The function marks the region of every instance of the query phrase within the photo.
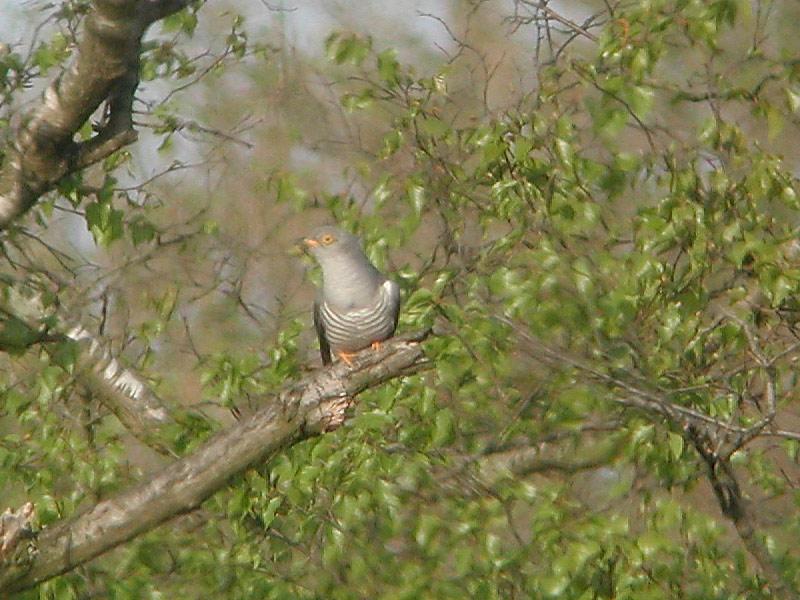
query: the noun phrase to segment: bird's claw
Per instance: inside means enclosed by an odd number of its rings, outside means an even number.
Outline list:
[[[338,352],[337,354],[342,361],[350,367],[352,368],[353,366],[352,357],[355,356],[355,353]]]

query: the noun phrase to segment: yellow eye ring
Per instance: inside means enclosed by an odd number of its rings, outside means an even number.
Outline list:
[[[335,239],[333,235],[329,234],[325,234],[320,238],[320,242],[325,245],[329,245],[335,241]]]

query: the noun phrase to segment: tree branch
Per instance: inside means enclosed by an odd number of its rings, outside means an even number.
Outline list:
[[[768,583],[771,591],[776,598],[787,599],[796,597],[795,591],[784,577],[765,544],[759,539],[755,529],[755,519],[743,495],[729,459],[733,451],[724,443],[733,439],[739,444],[734,450],[754,438],[774,419],[776,406],[774,363],[763,354],[753,332],[740,320],[752,352],[761,367],[767,372],[766,392],[768,408],[767,416],[749,428],[732,425],[689,407],[685,407],[671,402],[663,395],[601,371],[559,350],[551,348],[517,328],[520,336],[528,345],[533,354],[556,367],[570,366],[617,392],[612,399],[617,403],[628,408],[633,408],[653,416],[659,416],[678,428],[683,438],[694,447],[707,465],[709,480],[722,512],[734,525],[744,546],[758,563],[761,574]],[[505,318],[497,319],[513,327],[513,322]]]
[[[20,541],[33,536],[32,532],[31,523],[34,516],[34,507],[32,503],[28,502],[14,512],[10,507],[0,516],[0,562],[13,555],[17,550]]]
[[[509,479],[522,479],[534,474],[543,474],[556,473],[562,476],[593,470],[607,465],[620,452],[619,443],[593,445],[585,455],[565,457],[563,451],[549,452],[538,446],[527,445],[510,449],[481,453],[455,458],[453,466],[441,470],[433,476],[440,482],[440,492],[442,496],[450,497],[457,496],[461,497],[478,496],[498,493],[503,482]]]
[[[722,512],[733,524],[744,546],[760,566],[761,574],[768,584],[773,597],[784,600],[790,600],[797,597],[784,577],[765,544],[759,539],[755,526],[755,516],[748,501],[744,497],[729,458],[718,456],[699,439],[694,439],[695,447],[706,463],[709,480]]]
[[[497,473],[506,472],[516,478],[521,478],[536,473],[545,473],[553,471],[564,474],[573,474],[602,467],[608,466],[609,462],[618,452],[618,448],[614,445],[610,445],[606,448],[595,447],[593,456],[568,458],[543,456],[542,450],[537,447],[530,447],[522,448],[495,456],[488,456],[481,470]]]
[[[15,133],[0,174],[0,229],[5,228],[28,209],[63,177],[100,160],[137,138],[132,126],[131,106],[137,85],[142,36],[152,23],[185,7],[189,0],[95,0],[93,8],[86,17],[80,43],[70,66],[61,73],[44,92],[40,104],[23,118]],[[72,138],[100,105],[108,101],[109,114],[102,128],[94,138],[78,145]]]
[[[75,361],[75,378],[115,415],[131,434],[145,444],[162,454],[172,455],[165,441],[164,429],[175,423],[166,406],[139,374],[122,364],[106,342],[100,340],[82,325],[73,319],[64,319],[62,315],[70,312],[53,306],[47,308],[42,298],[43,292],[31,281],[20,283],[8,277],[2,277],[4,285],[0,291],[0,349],[21,351],[20,344],[32,345],[36,343],[68,340],[78,344],[79,348]],[[17,344],[4,348],[4,337]],[[14,336],[2,335],[12,324]],[[52,346],[45,346],[45,351],[52,352]]]
[[[426,337],[425,333],[394,338],[375,350],[365,350],[354,357],[352,367],[340,362],[329,368],[316,371],[301,381],[290,384],[268,404],[251,417],[216,435],[190,455],[169,465],[150,479],[116,496],[102,501],[70,520],[43,531],[36,541],[34,550],[12,563],[0,565],[0,589],[11,592],[26,589],[84,563],[178,515],[194,509],[225,485],[227,481],[253,464],[263,461],[271,454],[341,424],[352,398],[363,390],[399,376],[420,371],[430,364],[425,357],[420,342]]]
[[[578,34],[583,36],[597,44],[599,41],[598,37],[587,31],[586,28],[579,25],[573,21],[563,16],[551,8],[544,2],[537,2],[529,0],[516,0],[514,4],[522,5],[544,13],[547,17],[552,19]],[[523,21],[524,19],[517,17],[517,20]],[[535,21],[535,18],[530,19]]]

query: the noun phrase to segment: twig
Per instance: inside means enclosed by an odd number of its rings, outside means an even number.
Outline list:
[[[42,532],[36,542],[37,552],[29,554],[28,561],[0,566],[0,590],[12,592],[28,589],[43,581],[70,570],[149,530],[174,517],[194,509],[226,484],[231,478],[274,453],[307,438],[337,427],[345,420],[345,411],[355,396],[364,390],[399,376],[415,373],[430,366],[420,343],[429,333],[422,332],[388,340],[377,350],[367,349],[354,357],[352,367],[342,362],[314,372],[302,380],[290,383],[259,411],[215,436],[188,456],[173,463],[147,480],[111,498],[101,501],[75,518],[56,525]]]

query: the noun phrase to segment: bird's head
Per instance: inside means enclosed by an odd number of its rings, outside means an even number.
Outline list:
[[[357,237],[335,226],[325,226],[314,230],[311,234],[303,239],[302,245],[314,258],[322,269],[322,290],[325,301],[340,307],[345,307],[365,302],[373,297],[377,290],[386,279],[372,264],[364,253]]]
[[[359,256],[363,254],[358,239],[351,234],[337,227],[331,226],[324,226],[316,229],[307,237],[303,238],[302,243],[303,247],[314,256],[316,260],[322,264],[334,257]]]

